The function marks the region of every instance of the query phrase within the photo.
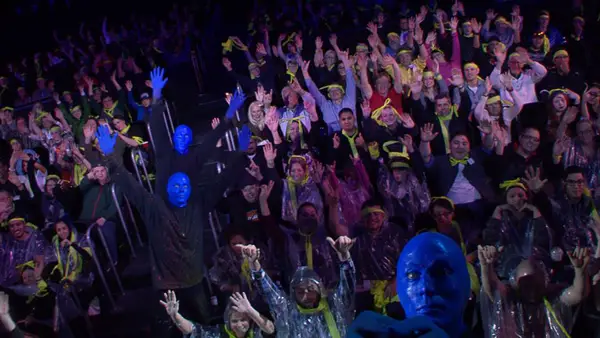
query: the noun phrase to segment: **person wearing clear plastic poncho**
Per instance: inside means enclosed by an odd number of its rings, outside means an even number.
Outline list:
[[[286,221],[294,222],[298,221],[296,217],[299,209],[299,206],[306,202],[311,202],[320,213],[323,209],[323,202],[318,189],[317,185],[310,176],[310,171],[309,164],[306,157],[294,155],[290,157],[288,165],[288,177],[283,181],[282,208],[282,219]]]
[[[404,310],[406,319],[401,321],[369,311],[361,313],[350,327],[347,338],[368,337],[428,338],[438,337],[461,338],[471,337],[471,333],[464,321],[464,315],[470,293],[469,275],[464,254],[458,244],[451,238],[439,233],[427,232],[416,236],[409,241],[400,254],[397,265],[397,292],[399,300]]]
[[[500,281],[494,269],[494,265],[503,249],[492,246],[478,246],[478,252],[481,269],[482,284],[481,311],[487,338],[502,338],[506,337],[531,338],[570,338],[570,331],[573,319],[570,312],[570,307],[577,305],[585,298],[587,278],[586,268],[589,261],[589,252],[587,248],[575,248],[568,256],[574,269],[574,278],[572,284],[567,288],[549,283],[549,279],[543,264],[531,257],[527,259],[509,259],[518,263],[511,274],[510,283],[506,284]]]
[[[290,284],[290,295],[288,296],[276,285],[264,271],[259,263],[260,251],[250,244],[242,249],[244,254],[250,262],[253,278],[257,283],[274,319],[278,337],[285,338],[312,338],[316,337],[325,338],[340,338],[346,336],[347,326],[353,318],[354,311],[353,304],[355,285],[355,269],[350,254],[350,250],[355,241],[345,236],[340,236],[336,241],[329,237],[326,239],[337,253],[340,261],[340,280],[333,294],[328,295],[324,285],[316,272],[305,266],[297,269]]]
[[[526,257],[533,256],[547,263],[549,262],[553,239],[551,230],[547,225],[539,210],[533,205],[529,203],[529,194],[527,186],[518,179],[503,182],[499,187],[504,190],[506,204],[498,205],[483,232],[483,240],[485,244],[504,247],[505,257],[515,255]],[[508,273],[506,265],[508,261],[501,261],[497,270],[500,276],[506,277]]]
[[[174,323],[186,338],[262,338],[262,332],[269,334],[273,334],[275,330],[273,322],[264,317],[252,307],[245,293],[235,293],[231,296],[224,313],[224,325],[208,326],[202,326],[192,322],[182,316],[179,312],[179,302],[176,297],[175,292],[168,290],[164,295],[164,301],[160,301],[167,313]]]

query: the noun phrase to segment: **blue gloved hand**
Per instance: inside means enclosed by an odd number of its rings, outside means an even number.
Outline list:
[[[97,129],[96,136],[100,150],[106,155],[109,155],[113,153],[116,142],[118,136],[116,132],[111,136],[108,126],[104,125],[100,125]]]
[[[240,89],[236,90],[231,99],[229,107],[226,113],[226,117],[227,119],[231,119],[234,117],[237,110],[242,107],[246,98],[244,94]]]
[[[251,132],[248,126],[244,125],[239,132],[238,136],[239,148],[240,151],[247,151],[250,143],[251,136]]]
[[[384,316],[374,312],[367,311],[360,314],[351,325],[347,336],[348,338],[371,337],[386,337],[411,338],[415,337],[424,338],[448,338],[447,334],[437,326],[427,317],[419,316],[399,321],[389,317]]]
[[[151,81],[153,90],[153,98],[156,99],[160,99],[162,95],[162,90],[165,86],[168,81],[168,77],[163,79],[164,75],[164,69],[160,67],[157,67],[151,71],[150,76]]]

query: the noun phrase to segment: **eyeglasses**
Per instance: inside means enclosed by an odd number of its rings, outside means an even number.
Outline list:
[[[579,180],[566,180],[566,184],[574,186],[575,185],[581,186],[584,185],[585,181],[581,179]]]

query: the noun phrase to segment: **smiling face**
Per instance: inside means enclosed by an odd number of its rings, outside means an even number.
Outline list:
[[[387,107],[382,110],[381,115],[381,120],[388,126],[393,126],[397,121],[397,117],[396,115],[391,108],[392,107]]]
[[[408,319],[420,315],[428,317],[442,329],[462,324],[462,317],[470,292],[470,281],[465,258],[460,248],[450,237],[437,233],[423,233],[410,240],[404,248],[400,256],[397,267],[397,294]]]
[[[15,239],[20,240],[24,238],[26,234],[25,229],[25,222],[21,220],[17,220],[10,222],[8,225],[9,231],[10,233]]]
[[[305,177],[305,173],[306,173],[304,166],[299,162],[295,162],[291,164],[290,170],[290,174],[293,180],[297,182],[301,182]]]
[[[55,230],[57,235],[60,240],[61,241],[69,238],[70,232],[69,228],[65,223],[61,221],[62,222],[57,222],[55,225]]]
[[[558,112],[565,112],[568,107],[568,102],[566,96],[562,94],[557,94],[552,100],[552,105],[555,111]]]
[[[311,281],[307,281],[297,285],[294,289],[294,294],[296,301],[301,307],[309,309],[316,307],[318,303],[320,298],[319,289],[318,285]]]
[[[506,196],[506,203],[518,211],[522,210],[526,203],[528,199],[527,192],[520,187],[513,187],[507,191]]]
[[[459,160],[465,158],[469,154],[470,150],[470,143],[467,137],[463,135],[457,135],[451,140],[450,147],[450,153],[452,157]]]
[[[236,335],[240,336],[244,336],[248,331],[250,327],[250,321],[247,315],[232,310],[229,320],[229,325],[231,329]]]
[[[385,75],[380,75],[377,79],[375,84],[375,88],[378,94],[379,94],[383,97],[387,97],[388,92],[391,87],[391,83],[389,77]]]
[[[179,172],[172,175],[169,179],[167,185],[167,193],[169,201],[172,205],[176,207],[181,208],[186,206],[191,194],[191,186],[189,177],[185,173]]]

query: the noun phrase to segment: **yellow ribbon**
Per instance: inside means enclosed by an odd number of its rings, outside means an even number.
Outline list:
[[[46,176],[46,181],[53,180],[60,181],[60,177],[59,176],[54,174],[49,174],[51,175]]]
[[[252,291],[252,281],[248,259],[244,258],[243,262],[241,266],[241,274],[245,279],[249,287],[250,291]]]
[[[555,321],[557,325],[562,332],[565,336],[567,338],[571,338],[571,337],[566,329],[559,320],[552,306],[549,301],[545,297],[544,300],[544,304],[551,316]]]
[[[389,281],[371,281],[371,288],[370,292],[373,296],[375,308],[379,310],[385,316],[387,316],[387,312],[386,308],[388,304],[396,302],[400,302],[397,294],[393,297],[385,297],[385,290],[388,285]]]
[[[328,91],[332,89],[338,89],[342,91],[343,94],[345,92],[344,87],[338,84],[332,84],[330,85],[324,86],[318,89],[320,90],[327,89]]]
[[[389,146],[396,144],[401,144],[401,142],[399,141],[387,141],[383,143],[382,148],[386,153],[388,153],[389,158],[403,158],[408,159],[410,158],[406,148],[403,144],[402,147],[402,152],[398,152],[390,151]]]
[[[287,177],[288,187],[289,192],[293,210],[294,212],[297,210],[298,206],[296,192],[296,186],[297,184],[302,186],[306,184],[309,178],[309,174],[308,169],[306,165],[306,159],[302,156],[292,155],[288,161],[288,165],[289,171],[291,168],[291,163],[294,158],[298,159],[302,159],[302,161],[305,167],[305,176],[301,182],[297,182],[290,176]]]
[[[314,315],[320,312],[322,312],[325,319],[326,324],[329,330],[329,332],[332,338],[339,338],[341,337],[334,318],[329,308],[329,306],[325,297],[323,297],[320,301],[318,306],[313,309],[306,309],[301,307],[297,305],[298,310],[301,314],[308,315]]]
[[[511,102],[504,100],[501,99],[500,95],[496,95],[491,97],[486,100],[486,105],[495,104],[493,103],[501,102],[502,106],[511,106],[513,105]]]
[[[291,72],[288,68],[288,70],[286,70],[286,75],[290,76],[290,80],[288,81],[289,83],[293,82],[293,81],[296,77],[295,73]]]
[[[296,35],[296,33],[294,32],[288,36],[282,43],[282,46],[284,46],[291,42],[295,37]]]
[[[382,209],[378,207],[366,207],[361,210],[361,216],[364,217],[372,213],[380,213],[385,214],[385,211]]]
[[[79,256],[78,252],[71,245],[68,250],[67,262],[66,267],[64,266],[61,258],[60,241],[57,235],[55,235],[52,240],[54,245],[56,254],[58,259],[57,266],[52,270],[56,269],[60,272],[62,276],[62,280],[75,281],[79,275],[82,270],[83,263]],[[72,243],[77,243],[78,238],[75,232],[71,232],[69,240]],[[91,254],[90,248],[84,248],[84,250]],[[71,271],[71,264],[72,262],[74,267]]]
[[[448,128],[446,125],[445,121],[450,121],[453,117],[458,115],[456,105],[453,105],[449,114],[443,116],[436,113],[436,115],[438,119],[447,154],[450,153],[450,137]]]
[[[380,157],[379,144],[376,142],[370,142],[368,145],[368,149],[371,159],[375,160],[379,158]]]
[[[568,52],[566,50],[562,49],[557,51],[553,54],[553,59],[554,59],[560,56],[567,57],[569,56]]]
[[[114,109],[115,109],[119,102],[118,100],[113,103],[113,105],[109,108],[104,108],[104,113],[108,115],[108,116],[112,118],[113,116]]]
[[[511,180],[507,180],[503,182],[498,187],[507,191],[512,188],[514,187],[518,187],[526,191],[528,191],[527,190],[526,186],[522,183],[521,182],[520,178],[516,178],[518,179]]]
[[[469,158],[468,156],[464,158],[459,160],[454,158],[455,157],[449,157],[451,166],[455,166],[459,164],[467,165]]]
[[[399,120],[400,116],[400,115],[398,111],[392,106],[391,105],[391,99],[387,98],[382,106],[372,111],[371,117],[375,122],[381,126],[387,127],[387,125],[382,121],[380,119],[382,112],[385,108],[389,107],[392,111],[397,117]]]
[[[356,129],[353,135],[348,135],[348,133],[344,130],[342,130],[342,135],[345,136],[349,143],[353,157],[357,158],[359,155],[358,151],[356,147],[355,140],[359,133]]]
[[[313,268],[313,255],[312,244],[311,235],[303,235],[305,238],[305,247],[306,259],[308,268],[312,270]]]
[[[293,123],[293,122],[297,122],[298,124],[300,139],[300,145],[301,149],[305,149],[306,147],[303,136],[304,135],[303,126],[302,119],[303,121],[304,116],[300,115],[301,116],[293,117],[294,118],[281,119],[280,122],[285,122],[289,123],[287,128],[286,126],[286,139],[287,141],[291,141],[291,136],[290,132],[291,128],[288,127]]]
[[[449,198],[445,196],[438,196],[436,197],[432,197],[431,199],[431,203],[433,203],[438,200],[444,200],[450,203],[451,206],[454,211],[455,206],[453,201]]]

